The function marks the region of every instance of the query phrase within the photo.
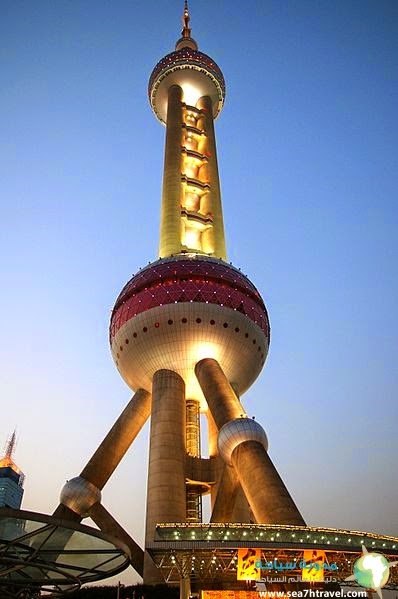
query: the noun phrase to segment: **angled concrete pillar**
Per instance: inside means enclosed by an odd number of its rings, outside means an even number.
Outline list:
[[[150,415],[151,403],[150,393],[140,388],[135,394],[121,414],[98,448],[80,474],[81,477],[90,482],[100,489],[102,489],[112,474],[130,446],[135,439]]]
[[[222,427],[228,423],[228,432],[223,437],[223,447],[218,450],[224,449],[224,458],[235,470],[255,518],[258,523],[306,525],[294,502],[266,451],[266,435],[260,426],[247,418],[243,408],[217,361],[213,359],[204,359],[196,365],[195,372],[210,409],[212,415],[219,430],[219,446]]]
[[[271,460],[262,445],[255,441],[246,441],[237,446],[233,452],[231,458],[232,464],[236,470],[238,477],[256,520],[259,523],[305,525],[305,522]]]
[[[238,478],[234,468],[226,464],[224,464],[220,482],[219,482],[216,496],[211,516],[210,522],[233,522],[233,513],[238,492],[240,486]]]
[[[61,492],[61,502],[55,511],[53,515],[58,518],[80,522],[91,506],[100,501],[101,497],[100,492],[149,417],[151,405],[150,393],[140,388],[129,402],[78,477],[74,478],[67,482]]]
[[[143,576],[143,570],[144,552],[142,549],[119,524],[113,517],[104,507],[102,504],[98,503],[92,506],[89,514],[91,518],[101,531],[122,541],[128,548],[130,552],[130,560],[133,567],[140,576]]]

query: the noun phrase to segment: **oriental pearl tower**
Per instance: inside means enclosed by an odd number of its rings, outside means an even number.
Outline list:
[[[156,117],[166,128],[160,231],[159,259],[140,271],[124,287],[117,300],[111,317],[110,340],[113,358],[122,377],[133,390],[145,389],[152,394],[147,504],[146,543],[152,540],[157,522],[201,522],[201,495],[210,492],[212,496],[212,521],[305,524],[267,453],[267,437],[260,424],[248,417],[239,398],[256,380],[266,360],[270,336],[268,315],[260,293],[249,279],[227,262],[214,124],[223,107],[225,96],[225,84],[222,72],[213,59],[201,52],[191,34],[188,6],[185,1],[182,34],[173,51],[158,62],[150,77],[148,91],[150,104]],[[202,459],[200,453],[200,412],[207,414],[210,459]],[[144,579],[152,578],[150,564],[145,564]]]
[[[182,33],[173,51],[160,60],[152,71],[148,88],[149,100],[155,116],[166,128],[160,227],[159,257],[132,277],[118,296],[111,315],[110,340],[112,355],[122,377],[135,394],[125,411],[80,475],[65,484],[58,513],[89,514],[104,523],[103,513],[98,514],[101,489],[149,416],[151,420],[150,433],[145,546],[149,547],[154,541],[157,523],[202,522],[202,495],[211,494],[211,522],[247,522],[304,525],[303,519],[267,453],[268,443],[265,431],[257,421],[248,417],[240,398],[251,386],[262,370],[268,353],[270,333],[267,311],[260,293],[248,278],[227,262],[214,124],[223,107],[225,96],[224,76],[214,60],[199,50],[191,34],[188,6],[185,1]],[[144,583],[155,583],[161,580],[159,572],[146,551],[143,571]],[[201,413],[207,416],[209,458],[201,456]]]

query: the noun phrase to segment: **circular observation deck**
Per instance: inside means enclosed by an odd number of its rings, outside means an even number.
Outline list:
[[[114,360],[123,378],[134,391],[140,388],[151,390],[153,376],[158,369],[168,369],[177,372],[185,381],[187,398],[201,400],[203,410],[207,406],[193,370],[197,362],[205,358],[214,358],[219,362],[230,382],[234,384],[240,394],[249,388],[259,374],[265,362],[268,351],[270,334],[268,316],[263,300],[254,285],[237,269],[220,260],[201,256],[189,257],[182,256],[158,260],[140,271],[126,284],[118,298],[112,313],[110,327],[110,343]]]
[[[155,114],[160,121],[165,125],[167,116],[167,103],[168,89],[173,85],[179,85],[183,90],[183,102],[194,107],[201,96],[210,96],[213,107],[213,118],[217,117],[223,106],[225,95],[225,82],[222,72],[214,60],[207,55],[193,48],[184,47],[170,53],[160,60],[154,68],[150,77],[148,88],[149,101]]]

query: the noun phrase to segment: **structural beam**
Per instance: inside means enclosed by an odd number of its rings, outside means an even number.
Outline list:
[[[150,414],[151,404],[151,398],[149,393],[143,389],[139,389],[130,401],[89,461],[83,469],[80,476],[102,490],[108,480],[133,442],[144,425]]]
[[[154,541],[157,523],[174,522],[184,522],[186,518],[185,459],[186,451],[185,447],[186,427],[185,384],[182,378],[175,372],[168,370],[158,370],[153,378],[148,480],[147,497],[146,534],[146,546]],[[161,577],[150,556],[146,552],[144,564],[144,578],[147,584],[161,582]]]
[[[130,401],[89,461],[81,472],[80,476],[67,481],[61,492],[61,500],[53,515],[62,519],[80,521],[86,516],[89,509],[93,505],[100,502],[102,489],[149,417],[151,406],[151,395],[146,391],[140,388]]]
[[[89,515],[102,532],[118,539],[124,543],[128,548],[130,552],[130,558],[131,564],[136,571],[141,577],[143,576],[144,552],[142,549],[134,540],[118,523],[102,504],[96,503],[90,509]]]
[[[245,415],[244,410],[217,361],[213,359],[204,359],[196,365],[195,372],[219,432],[226,423],[234,423],[230,428],[229,444],[231,439],[235,442],[235,446],[228,445],[233,448],[230,459],[254,515],[258,523],[306,525],[302,517],[271,460],[258,434],[259,425],[251,422],[247,424],[241,420]],[[236,439],[232,438],[236,429]]]

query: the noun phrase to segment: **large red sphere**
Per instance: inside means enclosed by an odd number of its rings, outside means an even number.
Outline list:
[[[151,391],[151,379],[157,370],[166,368],[177,372],[185,379],[187,398],[204,399],[194,374],[195,363],[208,356],[217,359],[232,384],[242,393],[254,382],[264,364],[269,346],[269,323],[266,309],[259,293],[252,283],[237,269],[220,260],[201,256],[189,257],[180,256],[157,261],[138,272],[124,287],[117,300],[111,316],[110,331],[110,340],[113,357],[122,376],[133,391],[141,387]]]

